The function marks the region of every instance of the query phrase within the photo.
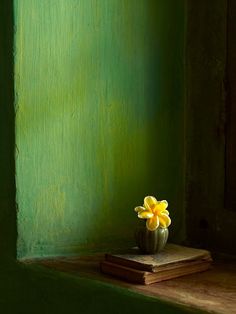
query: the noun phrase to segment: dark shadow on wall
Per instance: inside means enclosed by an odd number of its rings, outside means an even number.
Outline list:
[[[149,141],[147,146],[149,162],[151,166],[149,176],[152,182],[149,193],[155,195],[160,199],[167,199],[169,204],[169,209],[172,220],[172,224],[170,228],[170,241],[180,243],[185,239],[185,215],[184,200],[185,178],[184,161],[185,157],[184,138],[184,96],[185,92],[184,81],[184,60],[185,38],[185,7],[186,5],[184,1],[168,1],[148,1],[149,31],[151,38],[150,42],[153,43],[149,50],[150,52],[148,70],[149,78],[147,88],[148,101],[147,102],[147,110],[150,122],[149,133]]]
[[[140,138],[147,136],[147,140],[142,147],[142,151],[146,151],[146,159],[139,159],[133,154],[133,163],[128,166],[128,158],[123,158],[133,144],[128,137],[123,141],[118,141],[120,129],[114,131],[113,152],[113,168],[114,178],[112,185],[114,193],[113,208],[117,215],[112,217],[114,224],[122,217],[119,213],[120,199],[122,199],[122,206],[127,209],[127,217],[133,217],[133,226],[130,222],[131,218],[125,221],[122,231],[130,241],[125,241],[127,246],[135,243],[131,235],[139,222],[133,212],[133,207],[137,204],[142,204],[144,195],[154,195],[159,199],[168,199],[170,211],[173,222],[170,228],[170,241],[181,243],[185,238],[184,186],[184,39],[185,17],[185,3],[181,1],[174,2],[169,0],[164,1],[156,0],[146,0],[143,18],[146,30],[145,67],[142,74],[144,78],[142,87],[145,91],[145,109],[140,106],[133,94],[132,110],[135,115],[138,110],[143,110],[143,118],[144,126],[140,133]],[[126,119],[119,119],[123,129],[130,129],[130,133],[136,129],[126,125]],[[135,144],[138,152],[142,139],[135,137]],[[138,92],[137,85],[129,90],[131,95],[133,91]],[[133,52],[134,60],[137,53]]]
[[[236,254],[236,248],[234,243],[236,222],[236,213],[225,206],[225,154],[226,144],[225,127],[229,125],[226,119],[226,94],[225,85],[227,58],[227,0],[220,0],[214,1],[214,7],[210,1],[188,1],[187,12],[188,17],[186,39],[186,81],[187,85],[186,114],[186,129],[187,175],[186,198],[187,229],[189,244],[196,246],[230,254]]]
[[[14,261],[16,254],[16,213],[15,194],[16,190],[15,185],[15,173],[14,150],[15,145],[14,122],[14,66],[13,49],[14,31],[13,8],[13,1],[9,0],[2,0],[0,3],[0,258],[1,262],[6,261]]]

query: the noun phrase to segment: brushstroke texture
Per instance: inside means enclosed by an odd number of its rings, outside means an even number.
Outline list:
[[[183,60],[184,8],[183,2],[140,0],[85,0],[53,1],[15,0],[16,36],[15,82],[16,98],[16,140],[18,149],[16,153],[18,218],[18,256],[38,256],[58,254],[75,254],[82,251],[132,244],[134,228],[137,222],[133,209],[148,193],[169,200],[174,221],[173,232],[177,241],[183,236]]]

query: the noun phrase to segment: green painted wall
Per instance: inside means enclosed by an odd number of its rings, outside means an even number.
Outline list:
[[[66,313],[75,313],[80,310],[84,313],[110,313],[114,314],[119,313],[135,313],[154,312],[170,314],[187,313],[187,310],[167,304],[155,298],[149,298],[129,291],[125,288],[117,288],[108,284],[51,271],[38,267],[26,267],[15,262],[16,248],[16,219],[14,165],[14,122],[13,67],[13,9],[11,0],[0,0],[0,7],[0,136],[0,250],[0,311],[7,314]],[[166,112],[162,106],[163,115],[165,113],[165,121],[181,109],[182,89],[182,61],[181,39],[178,45],[179,37],[182,33],[182,28],[176,21],[182,22],[182,9],[169,1],[162,1],[166,3],[156,2],[160,11],[150,10],[154,15],[159,17],[157,25],[161,25],[157,30],[162,44],[159,53],[161,59],[157,61],[162,74],[158,82],[163,82],[162,89],[158,88],[158,100],[160,95],[161,103],[171,103]],[[171,181],[169,189],[167,179],[160,185],[161,194],[167,193],[178,205],[176,212],[181,213],[181,197],[177,199],[174,187],[181,190],[176,183],[178,180]],[[30,170],[33,171],[34,166],[29,163],[21,173],[21,179],[26,181]],[[168,155],[168,159],[164,164],[165,168],[156,169],[156,172],[167,173],[169,179],[171,171],[167,172],[167,161],[178,159]],[[31,224],[23,221],[27,218],[27,211],[22,216],[22,227],[32,229]],[[17,183],[18,193],[22,189],[30,199],[30,192]],[[26,197],[19,202],[18,195],[19,210],[21,215],[22,205]],[[18,143],[18,147],[20,130],[17,121]],[[177,119],[171,119],[172,124],[178,124]],[[15,96],[18,104],[19,88]],[[165,63],[161,62],[166,54],[167,58]],[[170,72],[174,73],[174,77],[166,75]],[[169,94],[167,90],[173,90],[175,94]],[[17,163],[19,167],[20,155],[19,153]],[[157,162],[161,164],[159,160],[154,154],[153,159],[157,158]],[[27,51],[22,50],[22,58]],[[181,228],[180,222],[175,227]],[[20,4],[30,2],[23,0]],[[27,123],[32,128],[34,124]],[[17,173],[19,181],[19,169]],[[194,313],[191,309],[189,312]]]
[[[51,271],[40,267],[31,267],[21,265],[15,261],[16,253],[16,215],[15,192],[14,131],[15,123],[14,100],[13,51],[13,1],[9,0],[0,0],[0,7],[0,127],[0,312],[6,314],[23,314],[52,313],[62,314],[83,312],[87,314],[92,313],[100,314],[101,313],[113,314],[120,313],[122,308],[122,313],[143,313],[146,311],[174,314],[179,313],[187,313],[187,310],[162,302],[155,298],[149,298],[133,292],[129,291],[125,288],[121,288],[94,280],[82,278]]]
[[[63,254],[74,254],[82,251],[128,245],[133,242],[133,234],[137,219],[133,211],[134,206],[141,204],[145,195],[152,194],[169,200],[173,224],[171,228],[172,236],[178,242],[184,237],[184,213],[183,202],[184,184],[183,167],[184,133],[183,118],[184,87],[183,80],[184,19],[184,1],[118,0],[59,0],[55,1],[15,0],[15,59],[16,131],[16,174],[18,213],[18,257]]]

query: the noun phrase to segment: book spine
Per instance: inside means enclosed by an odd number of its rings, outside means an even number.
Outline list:
[[[116,277],[123,279],[130,282],[142,284],[145,284],[145,280],[146,272],[134,270],[134,272],[132,269],[120,266],[121,265],[116,265],[116,264],[105,261],[104,261],[100,263],[100,268],[103,273],[115,276]]]

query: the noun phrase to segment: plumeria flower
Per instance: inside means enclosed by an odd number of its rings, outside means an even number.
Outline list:
[[[157,229],[158,227],[165,228],[169,227],[171,223],[171,219],[170,219],[168,210],[166,208],[168,207],[168,203],[166,200],[158,201],[157,201],[155,197],[151,196],[146,196],[144,199],[144,205],[142,206],[135,207],[135,212],[138,213],[138,217],[142,219],[146,219],[146,226],[148,230],[153,231]]]

